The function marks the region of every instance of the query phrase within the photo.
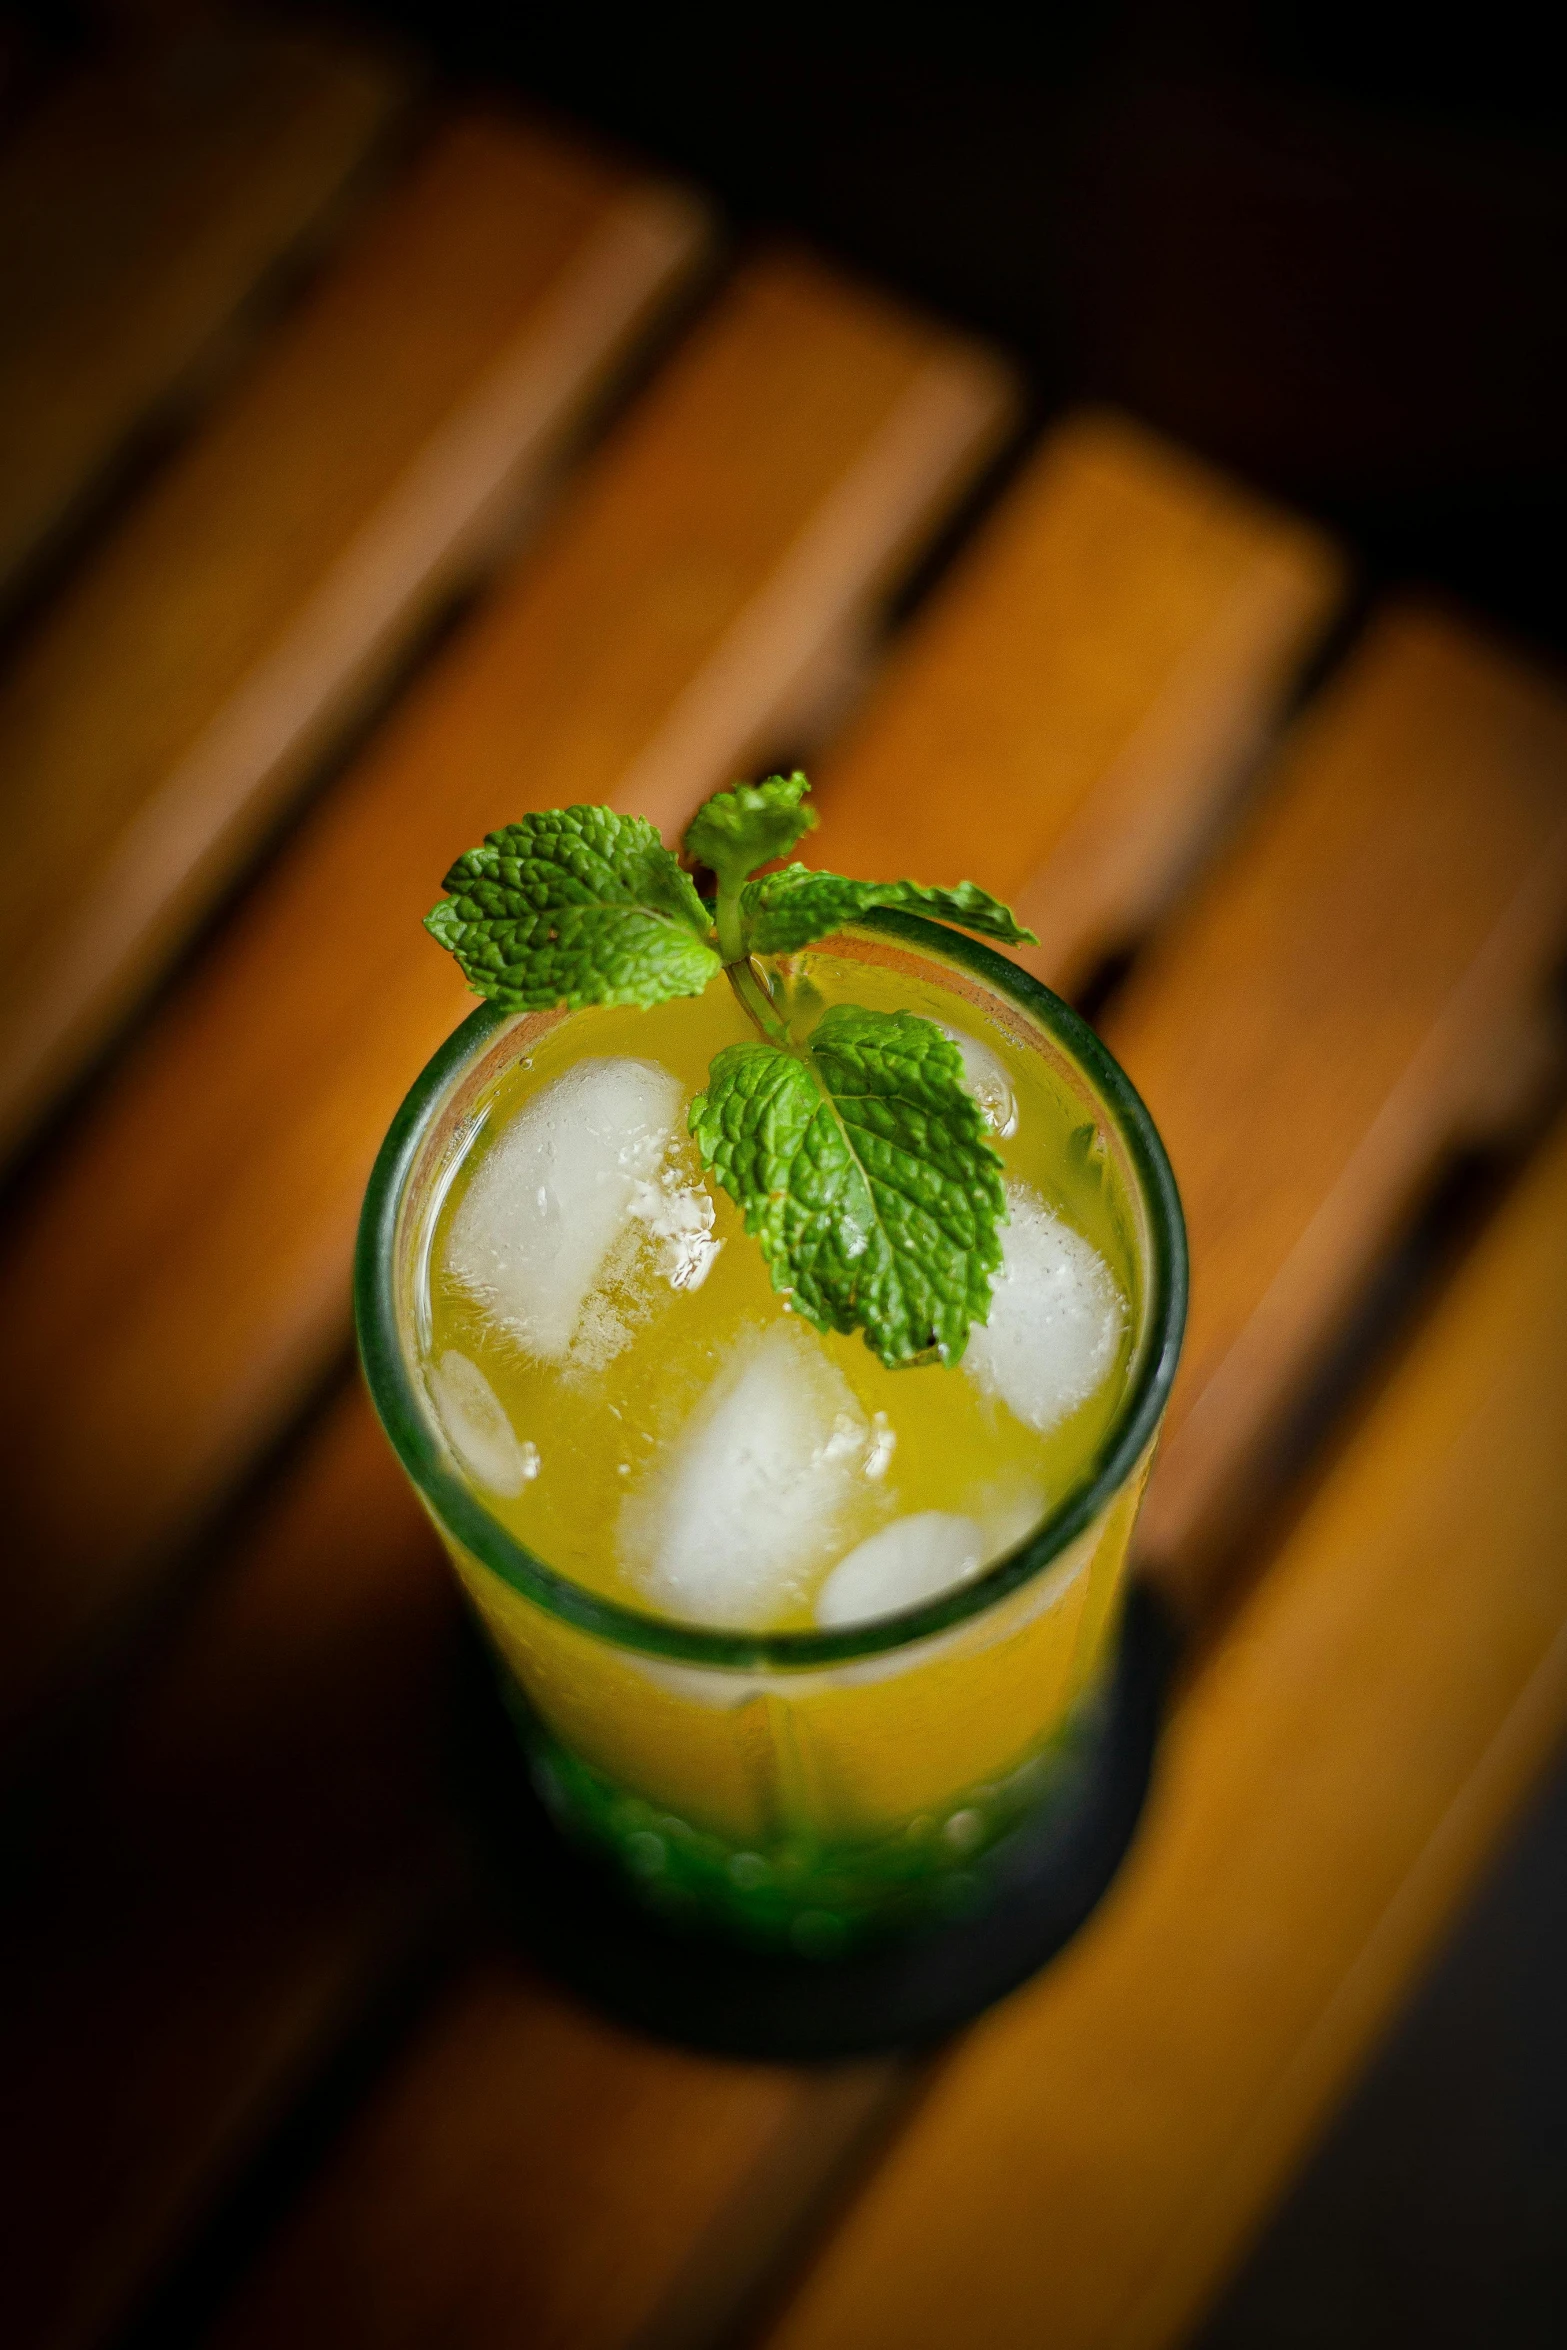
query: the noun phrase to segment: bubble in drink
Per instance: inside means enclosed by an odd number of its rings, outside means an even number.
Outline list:
[[[1006,1184],[1010,1220],[1003,1232],[1003,1265],[994,1280],[989,1322],[972,1328],[963,1366],[985,1391],[998,1395],[1024,1424],[1042,1433],[1052,1429],[1101,1385],[1114,1362],[1126,1321],[1126,1305],[1105,1262],[1092,1245],[1049,1210],[1033,1189],[1014,1180]]]
[[[671,1072],[645,1061],[619,1057],[582,1060],[522,1107],[481,1162],[452,1220],[447,1260],[454,1277],[495,1315],[531,1355],[553,1363],[566,1361],[583,1326],[585,1309],[616,1244],[634,1223],[634,1211],[649,1193],[658,1199],[661,1163],[684,1118],[685,1092]],[[601,1354],[605,1319],[601,1311],[585,1334]]]
[[[900,1518],[860,1542],[830,1572],[817,1595],[815,1611],[818,1624],[835,1628],[899,1612],[968,1579],[983,1564],[988,1546],[984,1528],[974,1518],[929,1509]]]
[[[502,1497],[515,1497],[538,1472],[539,1456],[536,1445],[519,1440],[495,1392],[477,1365],[455,1349],[447,1349],[429,1374],[430,1391],[441,1426],[459,1462],[480,1486]]]
[[[821,1344],[796,1324],[784,1322],[743,1341],[658,1464],[648,1487],[630,1496],[621,1519],[621,1547],[632,1572],[654,1603],[674,1615],[727,1628],[760,1628],[777,1621],[841,1547],[843,1522],[857,1493],[863,1491],[872,1432],[866,1415]]]

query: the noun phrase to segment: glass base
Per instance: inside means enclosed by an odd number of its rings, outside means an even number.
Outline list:
[[[967,1876],[964,1915],[931,1918],[848,1949],[752,1946],[640,1901],[611,1867],[561,1830],[540,1792],[487,1651],[475,1632],[460,1715],[463,1798],[497,1908],[532,1957],[549,1972],[623,2021],[685,2045],[747,2057],[796,2060],[848,2057],[933,2041],[968,2021],[1055,1955],[1085,1922],[1109,1886],[1134,1835],[1147,1791],[1174,1651],[1169,1619],[1150,1590],[1134,1583],[1129,1593],[1113,1670],[1100,1702],[1082,1719],[1052,1773],[1049,1799],[982,1855]]]

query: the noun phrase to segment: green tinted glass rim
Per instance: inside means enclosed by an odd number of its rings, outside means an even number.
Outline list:
[[[713,1668],[795,1670],[869,1658],[929,1637],[974,1617],[1045,1572],[1094,1519],[1134,1471],[1156,1430],[1174,1379],[1186,1317],[1188,1266],[1184,1220],[1173,1174],[1154,1124],[1130,1080],[1086,1021],[1055,993],[997,952],[925,918],[878,909],[844,931],[895,942],[958,968],[1025,1011],[1078,1064],[1116,1126],[1144,1200],[1152,1239],[1146,1344],[1121,1406],[1084,1477],[1020,1544],[975,1579],[906,1611],[842,1629],[742,1634],[651,1614],[595,1593],[545,1564],[501,1524],[451,1468],[418,1395],[399,1339],[394,1251],[403,1193],[450,1087],[491,1036],[516,1015],[483,1002],[434,1055],[409,1091],[385,1138],[371,1175],[358,1231],[354,1283],[359,1351],[375,1408],[405,1471],[445,1529],[467,1552],[528,1600],[567,1624],[634,1652]]]

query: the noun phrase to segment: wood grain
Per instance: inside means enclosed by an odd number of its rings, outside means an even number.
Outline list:
[[[1184,2338],[1395,2010],[1567,1724],[1567,1477],[1560,1429],[1567,1370],[1567,1130],[1562,1128],[1459,1279],[1182,1706],[1168,1735],[1152,1816],[1122,1880],[1074,1949],[967,2038],[769,2341],[771,2350],[972,2341],[992,2350],[1159,2350]]]
[[[1250,824],[1140,965],[1107,1019],[1106,1037],[1140,1088],[1167,1143],[1182,1191],[1192,1244],[1192,1300],[1184,1357],[1140,1531],[1146,1554],[1187,1605],[1198,1610],[1269,1440],[1455,1141],[1485,1130],[1519,1106],[1506,1079],[1532,1080],[1540,1018],[1567,934],[1567,699],[1525,664],[1436,612],[1411,608],[1385,613],[1286,749]]]
[[[1,1381],[14,1535],[0,1602],[0,1713],[23,1715],[157,1572],[155,1563],[281,1419],[346,1338],[347,1270],[357,1206],[376,1146],[405,1087],[465,1006],[461,978],[419,926],[453,851],[526,807],[602,799],[671,827],[785,724],[793,696],[990,446],[1007,409],[1005,381],[988,359],[807,265],[782,257],[752,265],[596,460],[538,552],[426,677],[195,967],[45,1170],[0,1259],[0,1306],[11,1334]]]
[[[404,100],[402,76],[384,62],[292,32],[208,20],[125,40],[66,84],[25,121],[0,155],[0,589],[6,592],[91,495],[133,436],[184,393],[270,273],[318,228]]]
[[[1041,942],[1017,958],[1066,989],[1145,931],[1235,790],[1340,595],[1343,566],[1325,538],[1127,420],[1090,411],[1057,427],[900,643],[862,715],[824,765],[817,796],[824,825],[808,853],[829,867],[881,879],[890,811],[897,809],[898,869],[937,883],[973,877],[1015,906]]]
[[[513,522],[610,369],[702,248],[702,219],[693,203],[599,165],[589,153],[489,117],[447,127],[208,424],[157,481],[25,645],[0,690],[0,753],[10,854],[0,888],[0,1149],[61,1085],[173,952],[357,701],[373,688],[424,617],[481,563],[497,529]],[[49,925],[38,922],[39,882],[69,876],[49,897]]]

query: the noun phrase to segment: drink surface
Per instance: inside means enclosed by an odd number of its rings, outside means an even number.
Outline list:
[[[952,1034],[1005,1166],[1010,1214],[988,1327],[975,1326],[963,1363],[884,1369],[859,1335],[817,1334],[774,1290],[759,1246],[715,1181],[704,1177],[686,1119],[716,1051],[753,1033],[726,985],[654,1009],[579,1012],[536,1036],[478,1104],[427,1238],[417,1317],[426,1390],[456,1459],[491,1513],[546,1564],[592,1590],[636,1608],[725,1629],[786,1630],[849,1624],[896,1612],[964,1580],[1015,1546],[1093,1469],[1125,1390],[1141,1278],[1125,1193],[1079,1090],[990,1011],[907,969],[820,952],[794,958],[786,995],[797,1034],[832,1002],[924,1014]]]

